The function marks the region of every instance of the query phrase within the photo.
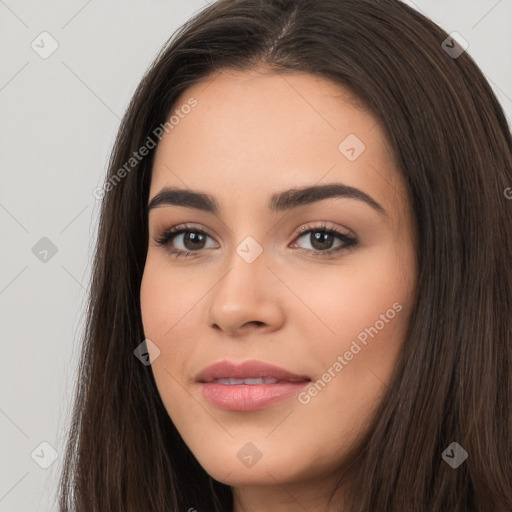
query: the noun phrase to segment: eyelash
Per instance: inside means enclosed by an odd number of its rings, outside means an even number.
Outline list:
[[[333,249],[329,249],[325,251],[320,251],[308,249],[298,249],[301,253],[321,258],[349,250],[358,245],[357,239],[339,231],[337,229],[328,227],[322,223],[313,227],[307,226],[299,230],[295,235],[294,241],[298,238],[312,232],[320,232],[333,235],[341,240],[343,244]],[[186,224],[172,227],[161,233],[155,240],[156,244],[163,247],[174,257],[182,257],[186,258],[193,257],[202,250],[193,251],[185,251],[172,248],[169,243],[178,235],[189,232],[207,236],[213,238],[210,235],[201,229]]]

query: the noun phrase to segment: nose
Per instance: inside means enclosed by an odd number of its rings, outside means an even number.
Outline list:
[[[228,269],[221,274],[217,283],[209,294],[208,323],[212,328],[219,330],[231,336],[237,336],[256,331],[261,333],[274,331],[280,328],[284,322],[283,302],[280,298],[283,293],[283,285],[267,265],[271,263],[264,252],[250,263],[244,259],[234,250],[227,264]]]

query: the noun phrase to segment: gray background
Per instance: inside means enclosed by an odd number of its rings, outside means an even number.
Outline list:
[[[99,203],[92,191],[101,184],[109,154],[120,119],[141,76],[170,34],[194,13],[208,4],[207,0],[137,1],[32,1],[0,0],[0,166],[1,170],[0,215],[2,234],[0,293],[1,356],[0,361],[0,512],[57,511],[54,499],[60,469],[70,409],[95,236]],[[457,31],[469,42],[469,51],[493,87],[512,124],[512,0],[417,0],[408,2],[450,32]],[[41,51],[50,49],[50,40],[38,36],[46,30],[58,44],[57,50],[45,60],[31,46],[33,40]],[[45,236],[57,250],[56,254],[39,252],[49,248]],[[51,463],[52,449],[42,441],[50,444],[58,455],[47,469],[40,467]]]

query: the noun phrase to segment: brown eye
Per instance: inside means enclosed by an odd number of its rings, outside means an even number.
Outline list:
[[[212,247],[206,245],[207,239],[211,237],[206,233],[199,229],[191,227],[173,227],[163,233],[155,240],[157,244],[164,247],[171,253],[179,256],[184,255],[188,256],[194,252],[198,252],[205,248]]]
[[[311,246],[302,249],[304,253],[312,253],[319,256],[328,255],[342,251],[354,246],[358,243],[356,239],[333,228],[321,227],[315,227],[302,232],[296,239],[297,240],[304,239]],[[335,242],[337,238],[338,243]]]
[[[335,236],[330,233],[318,231],[310,232],[310,237],[309,241],[315,250],[324,250],[331,249],[333,244],[335,241]]]
[[[204,248],[206,237],[206,235],[198,232],[191,231],[187,231],[182,234],[184,235],[182,241],[183,244],[187,250],[195,250]]]

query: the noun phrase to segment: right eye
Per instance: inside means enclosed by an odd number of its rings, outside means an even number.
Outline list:
[[[203,230],[185,225],[186,226],[178,225],[170,228],[161,233],[155,240],[157,244],[164,247],[171,254],[177,257],[190,257],[194,253],[210,247],[206,246],[207,238],[213,239]],[[179,248],[173,247],[177,240],[184,248]]]

